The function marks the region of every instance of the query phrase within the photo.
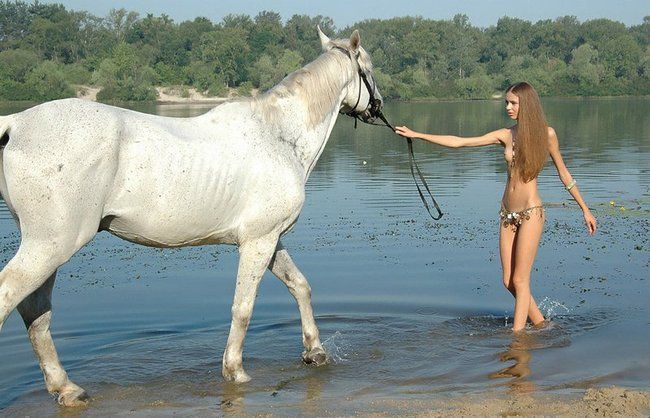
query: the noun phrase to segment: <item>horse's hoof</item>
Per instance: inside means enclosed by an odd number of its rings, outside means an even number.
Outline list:
[[[243,383],[250,382],[251,378],[242,368],[233,372],[223,370],[223,377],[228,381],[236,383]]]
[[[328,362],[328,358],[326,352],[321,348],[315,348],[311,350],[303,352],[303,361],[307,364],[318,366],[324,365]]]
[[[90,399],[88,395],[85,390],[73,383],[69,383],[59,392],[58,399],[58,403],[63,406],[70,407],[74,407],[85,406]]]

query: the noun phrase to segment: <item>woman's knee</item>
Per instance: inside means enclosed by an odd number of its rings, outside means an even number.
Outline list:
[[[529,288],[530,284],[530,276],[526,275],[513,275],[511,279],[512,286],[513,286],[516,291],[523,290]]]
[[[509,290],[510,290],[512,282],[511,279],[510,274],[504,274],[502,278],[502,282],[505,288]]]

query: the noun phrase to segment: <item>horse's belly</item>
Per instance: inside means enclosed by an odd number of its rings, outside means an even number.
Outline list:
[[[128,241],[143,245],[155,247],[176,247],[194,245],[223,244],[235,244],[237,240],[235,227],[203,226],[190,223],[183,219],[174,219],[160,214],[150,213],[146,216],[107,217],[101,225],[102,229]]]

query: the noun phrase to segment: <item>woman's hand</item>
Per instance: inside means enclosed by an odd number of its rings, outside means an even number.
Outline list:
[[[396,128],[395,126],[395,131],[397,134],[407,138],[416,138],[418,134],[418,133],[412,130],[405,126],[397,126]]]
[[[596,232],[597,226],[597,222],[595,217],[591,214],[590,209],[589,211],[588,209],[583,212],[585,223],[587,227],[589,234],[592,235]]]

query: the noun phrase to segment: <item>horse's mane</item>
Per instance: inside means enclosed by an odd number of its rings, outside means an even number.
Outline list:
[[[350,71],[350,59],[344,54],[336,51],[330,50],[300,69],[288,75],[277,85],[255,99],[255,103],[262,112],[265,118],[273,120],[278,111],[276,104],[278,99],[290,96],[297,97],[304,102],[308,111],[308,124],[312,127],[321,123],[338,100],[342,81],[341,75]],[[359,59],[362,66],[369,69],[371,65],[368,54],[363,49]],[[347,50],[349,46],[349,40],[333,40],[333,44]]]

